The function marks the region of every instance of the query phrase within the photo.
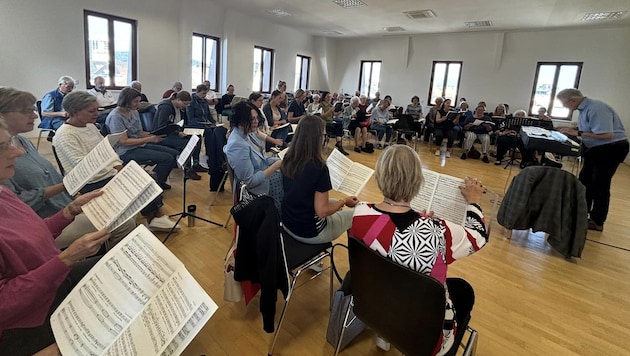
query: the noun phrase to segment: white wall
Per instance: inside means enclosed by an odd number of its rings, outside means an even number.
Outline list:
[[[538,61],[580,61],[584,63],[579,87],[585,95],[604,100],[621,112],[630,89],[630,68],[627,64],[630,53],[630,27],[611,29],[567,30],[496,33],[486,32],[363,39],[338,39],[336,51],[336,69],[340,76],[335,86],[349,92],[356,90],[359,82],[360,60],[383,60],[380,90],[382,95],[391,94],[396,105],[407,105],[412,95],[418,95],[426,104],[433,60],[453,60],[464,61],[459,94],[473,104],[483,99],[492,107],[499,103],[509,103],[511,111],[521,108],[528,109],[536,66]],[[627,114],[623,124],[630,130],[630,118]]]

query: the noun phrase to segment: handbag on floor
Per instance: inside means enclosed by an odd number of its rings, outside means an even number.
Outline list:
[[[335,347],[337,346],[341,333],[347,311],[352,308],[352,298],[350,284],[350,272],[347,273],[342,281],[334,263],[334,251],[335,247],[340,246],[347,248],[344,244],[334,244],[331,255],[332,270],[336,277],[342,284],[340,288],[335,292],[328,325],[326,337],[328,343]],[[346,327],[340,346],[339,350],[342,350],[365,329],[365,325],[360,319],[359,320],[351,309]]]
[[[236,239],[235,239],[226,256],[224,266],[224,300],[232,302],[240,302],[243,294],[241,283],[234,279],[234,271],[235,261],[234,252],[236,248]]]

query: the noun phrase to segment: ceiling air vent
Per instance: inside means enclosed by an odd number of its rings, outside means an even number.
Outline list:
[[[479,21],[465,22],[465,26],[469,28],[484,27],[490,27],[492,26],[492,22],[488,20],[484,21]]]
[[[411,19],[420,19],[431,18],[436,17],[436,15],[432,10],[428,9],[424,10],[408,11],[402,13]]]
[[[331,30],[333,31],[325,31],[324,34],[328,36],[339,36],[343,34],[344,33],[340,33],[342,32]]]
[[[359,0],[333,0],[333,4],[334,3],[340,6],[345,9],[364,7],[368,5]]]
[[[391,27],[384,27],[383,29],[388,32],[397,32],[406,31],[405,29],[399,26],[395,26]]]
[[[582,21],[589,21],[608,20],[612,20],[621,18],[626,12],[624,11],[619,11],[615,12],[604,12],[588,13],[583,16],[581,20]]]

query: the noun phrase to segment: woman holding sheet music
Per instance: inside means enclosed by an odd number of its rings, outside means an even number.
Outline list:
[[[484,188],[478,180],[473,178],[466,178],[460,189],[462,195],[469,205],[464,226],[433,217],[433,212],[419,212],[412,210],[410,201],[417,196],[424,181],[421,162],[417,153],[411,148],[405,145],[395,145],[382,152],[376,163],[375,176],[377,185],[385,197],[381,203],[360,203],[355,208],[350,235],[362,241],[369,247],[399,264],[435,278],[445,286],[447,303],[442,337],[437,348],[439,355],[443,355],[453,347],[457,347],[455,335],[463,334],[465,328],[457,329],[458,320],[465,320],[470,311],[452,304],[446,278],[448,265],[456,260],[467,256],[477,251],[485,245],[488,239],[488,235],[480,204]],[[388,349],[387,342],[379,338],[376,344]]]
[[[257,134],[259,121],[257,108],[246,102],[240,102],[234,106],[232,120],[233,130],[228,139],[227,143],[223,149],[226,155],[228,164],[232,167],[235,177],[235,187],[242,181],[250,193],[258,195],[264,194],[270,195],[274,200],[279,210],[282,197],[281,177],[278,170],[283,162],[278,158],[265,156],[263,148],[264,144]]]
[[[282,204],[282,219],[284,227],[288,234],[303,243],[316,244],[329,242],[337,238],[351,227],[353,210],[339,210],[345,206],[354,207],[358,202],[358,198],[352,196],[337,200],[329,200],[329,192],[332,188],[329,172],[322,155],[322,142],[326,127],[325,122],[317,116],[307,116],[300,121],[291,145],[284,158],[281,170],[283,175],[283,183],[285,192]]]
[[[451,99],[445,99],[436,114],[434,135],[435,139],[435,143],[438,148],[434,154],[438,157],[441,153],[440,148],[445,135],[447,139],[447,146],[446,157],[450,158],[452,154],[452,149],[455,137],[456,137],[455,126],[459,124],[460,115],[452,113]]]
[[[59,250],[55,244],[54,238],[82,212],[82,206],[101,193],[97,192],[82,195],[51,217],[42,219],[12,191],[4,186],[0,186],[0,267],[0,350],[3,355],[30,355],[43,349],[55,342],[50,325],[50,315],[80,279],[96,262],[96,258],[84,260],[87,256],[92,256],[109,237],[108,231],[104,230],[93,232],[80,237],[63,251]],[[15,136],[11,136],[2,120],[0,120],[0,181],[5,181],[13,177],[16,159],[24,154]],[[33,104],[7,110],[4,101],[0,101],[0,117],[9,114],[33,115]]]
[[[86,92],[76,91],[72,95],[65,96],[63,104],[64,108],[70,115],[69,119],[60,128],[54,138],[54,142],[59,160],[65,171],[69,171],[74,167],[104,139],[94,124],[97,117],[89,111],[93,105],[91,95]],[[147,220],[149,228],[155,231],[170,231],[175,223],[166,216],[161,209],[163,204],[161,194],[144,208],[140,212]],[[102,187],[114,177],[122,167],[122,161],[118,160],[97,174],[80,192],[85,193]],[[133,226],[123,237],[135,227],[135,220]]]
[[[61,176],[47,159],[40,154],[32,143],[26,138],[19,135],[31,131],[34,126],[34,122],[37,117],[33,110],[27,110],[35,104],[36,98],[30,93],[10,88],[1,88],[0,93],[0,115],[7,126],[9,134],[13,136],[13,143],[24,153],[15,160],[13,176],[2,183],[14,192],[21,200],[32,208],[40,218],[47,218],[57,213],[72,202],[72,197],[67,193]],[[66,248],[74,241],[85,234],[96,231],[95,227],[84,214],[80,214],[67,226],[55,240],[57,247],[62,249]],[[135,228],[135,221],[129,221],[112,232],[109,242],[110,247],[114,245]],[[96,121],[98,114],[96,97],[83,91],[88,101],[90,108],[85,108],[84,114],[88,114],[91,118],[92,122]],[[60,132],[65,130],[67,122],[59,127]],[[94,127],[98,136],[102,138],[98,130]]]

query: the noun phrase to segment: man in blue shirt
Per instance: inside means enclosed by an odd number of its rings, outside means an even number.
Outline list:
[[[74,78],[67,76],[61,76],[58,81],[58,88],[55,89],[45,94],[42,100],[41,107],[42,116],[41,118],[41,122],[38,127],[45,129],[57,129],[66,121],[68,114],[63,110],[62,103],[64,97],[74,89],[75,83]]]
[[[586,197],[589,210],[588,229],[602,231],[607,216],[610,199],[610,189],[612,178],[619,164],[624,161],[629,151],[629,144],[625,130],[619,116],[611,106],[601,101],[585,97],[576,89],[564,89],[558,93],[557,97],[567,109],[579,111],[578,124],[578,129],[568,128],[560,128],[559,131],[571,135],[581,137],[584,162],[579,178],[586,188]]]

